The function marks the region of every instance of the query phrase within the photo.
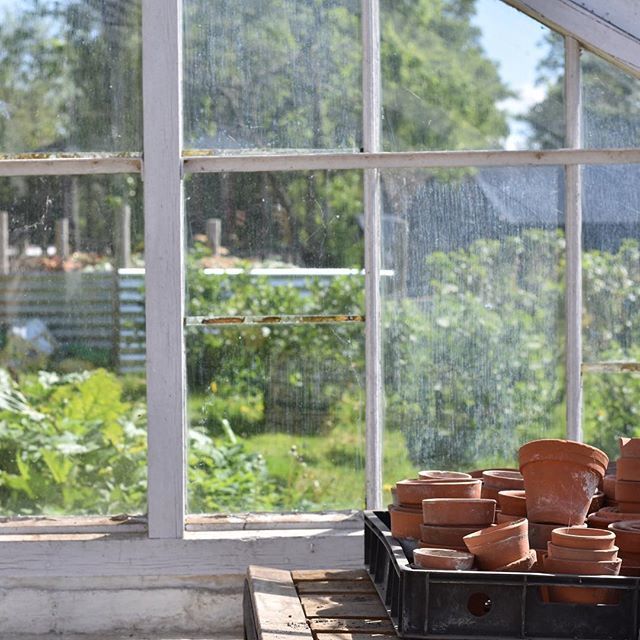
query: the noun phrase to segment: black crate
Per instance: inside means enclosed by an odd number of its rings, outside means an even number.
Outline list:
[[[527,639],[638,640],[640,579],[627,577],[607,577],[471,571],[431,571],[413,568],[398,540],[392,537],[389,528],[389,513],[365,511],[365,564],[400,636],[404,638],[466,640],[486,638]],[[545,603],[541,596],[541,588],[555,585],[568,585],[580,587],[602,587],[616,590],[618,603],[613,605],[592,605],[561,603]]]

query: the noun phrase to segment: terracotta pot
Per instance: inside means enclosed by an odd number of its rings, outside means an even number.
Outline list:
[[[423,489],[422,493],[423,499],[436,498],[470,498],[475,499],[480,498],[482,484],[479,479],[462,479],[464,480],[445,481],[421,482]]]
[[[515,470],[507,470],[495,469],[493,470],[485,470],[482,474],[483,485],[482,490],[482,497],[490,499],[498,499],[498,493],[502,490],[524,489],[523,480],[521,474]]]
[[[576,548],[561,546],[548,542],[547,545],[548,554],[550,558],[563,560],[612,561],[618,559],[618,546],[613,546],[608,549],[596,549],[596,550],[580,548]]]
[[[605,453],[591,446],[576,442],[557,439],[531,441],[519,449],[520,467],[524,477],[529,517],[536,522],[557,523],[563,525],[582,524],[586,518],[590,503],[607,468],[608,458]]]
[[[621,480],[617,480],[615,490],[615,498],[618,503],[625,502],[630,502],[635,503],[639,501],[640,497],[640,482]]]
[[[619,512],[626,513],[640,514],[640,502],[625,502],[621,501],[617,503],[617,508]]]
[[[478,530],[478,525],[466,526],[446,526],[428,525],[422,524],[420,528],[421,533],[420,537],[421,541],[430,545],[446,547],[455,547],[467,550],[463,540],[464,536]]]
[[[510,515],[515,515],[521,517],[526,517],[527,515],[525,492],[524,490],[501,490],[498,494],[498,502],[501,508],[502,513]]]
[[[616,480],[631,481],[640,482],[640,457],[637,458],[620,458],[617,463],[616,472]]]
[[[421,470],[418,475],[418,479],[423,480],[430,481],[453,480],[471,479],[471,475],[467,473],[455,471],[443,470]]]
[[[514,572],[530,572],[537,563],[537,554],[535,549],[531,549],[527,555],[515,561],[495,569],[495,571]]]
[[[392,486],[390,492],[391,490],[392,505],[395,506],[399,506],[399,502],[397,496],[397,492],[395,486]]]
[[[615,499],[615,493],[616,475],[612,475],[606,474],[603,479],[603,491],[607,499]]]
[[[623,557],[627,553],[640,553],[640,520],[627,520],[611,523],[608,528],[610,533],[614,534],[617,544],[620,549],[620,553]]]
[[[422,500],[422,506],[423,520],[424,524],[433,525],[455,526],[464,525],[474,525],[485,526],[494,522],[496,501],[492,500],[455,498],[434,498]]]
[[[607,529],[612,522],[640,519],[640,513],[622,512],[616,507],[605,507],[592,514],[590,514],[587,520],[590,527],[596,528]]]
[[[605,495],[603,491],[597,491],[594,495],[591,501],[589,508],[589,514],[595,512],[604,507],[605,501]]]
[[[415,565],[421,568],[427,569],[446,570],[468,570],[472,568],[474,561],[474,556],[468,552],[449,550],[451,549],[434,549],[420,548],[414,550],[413,555]]]
[[[425,495],[429,488],[429,483],[418,480],[405,479],[396,483],[396,494],[400,505],[414,508],[421,507],[421,503],[423,499],[430,496]]]
[[[516,521],[524,516],[518,515],[514,515],[500,512],[496,512],[496,523],[498,524]]]
[[[484,570],[494,570],[523,558],[529,553],[528,524],[527,519],[523,518],[514,522],[501,524],[472,533],[464,537],[465,544],[471,553],[475,554],[477,566]]]
[[[412,509],[404,507],[396,507],[390,504],[389,509],[391,524],[391,532],[394,537],[399,538],[411,538],[416,540],[420,538],[420,526],[422,522],[422,509]]]
[[[623,557],[620,571],[620,575],[631,577],[640,577],[640,563],[627,563]]]
[[[591,587],[555,586],[549,585],[547,589],[548,599],[552,602],[559,602],[581,604],[616,604],[618,597],[615,590],[598,587]],[[579,571],[576,575],[617,575],[620,571],[622,561],[618,560],[613,563],[585,563],[555,560],[545,555],[542,562],[544,572],[558,574],[572,574]]]
[[[620,437],[619,441],[620,453],[620,458],[640,458],[640,438]]]
[[[449,545],[437,545],[429,544],[421,540],[418,543],[417,548],[432,549],[444,549],[451,550],[468,553],[468,549],[463,545],[459,546]]]
[[[560,527],[556,524],[540,523],[532,522],[529,518],[529,536],[530,546],[534,548],[546,550],[547,542],[551,540],[551,535],[553,530]],[[587,527],[583,524],[581,525],[574,525],[580,527]]]
[[[599,529],[593,529],[580,527],[555,528],[551,534],[551,541],[554,545],[577,549],[597,550],[600,549],[611,549],[614,545],[616,536],[610,531]]]
[[[622,560],[618,559],[613,561],[587,561],[558,559],[552,558],[547,555],[543,559],[543,565],[546,572],[559,574],[576,575],[618,575],[621,566]]]

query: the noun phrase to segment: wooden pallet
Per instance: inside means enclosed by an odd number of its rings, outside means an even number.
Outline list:
[[[245,638],[249,640],[374,640],[378,638],[389,640],[389,636],[396,637],[396,633],[385,608],[365,570],[332,570],[288,571],[252,566],[248,570],[245,583],[244,612]]]

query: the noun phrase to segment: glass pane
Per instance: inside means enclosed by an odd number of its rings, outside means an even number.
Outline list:
[[[583,359],[587,362],[607,360],[640,360],[640,196],[637,186],[640,176],[640,165],[583,166],[583,244],[584,350]]]
[[[143,228],[141,185],[137,176],[109,177],[30,178],[0,179],[0,511],[4,515],[31,514],[96,514],[145,512],[146,499],[146,388],[144,368],[144,272],[142,268]]]
[[[581,57],[583,96],[583,145],[588,148],[607,148],[636,147],[640,146],[640,80],[629,75],[603,59],[584,50]]]
[[[363,314],[363,278],[362,173],[354,171],[341,172],[225,174],[195,175],[187,180],[186,191],[188,232],[187,277],[188,314],[196,316],[212,315],[331,314]]]
[[[386,408],[385,435],[401,433],[405,438],[406,456],[418,468],[459,469],[517,465],[517,448],[527,439],[562,436],[564,432],[563,385],[563,272],[564,250],[561,169],[554,167],[536,168],[474,168],[456,172],[384,171],[382,181],[385,198],[384,226],[383,325]],[[385,477],[390,484],[400,478]]]
[[[0,153],[75,151],[139,151],[141,147],[141,15],[140,0],[27,0],[0,4]]]
[[[589,372],[583,376],[583,417],[585,441],[605,451],[611,460],[616,460],[620,455],[619,436],[640,437],[639,405],[640,391],[640,373],[616,373],[598,374]]]
[[[563,71],[562,40],[547,29],[499,0],[480,0],[476,3],[447,0],[441,2],[381,0],[383,111],[383,138],[385,151],[561,147],[564,140],[561,75]]]
[[[273,149],[359,149],[361,145],[361,83],[360,2],[356,0],[316,0],[247,0],[240,2],[225,0],[184,0],[185,46],[184,63],[185,147],[204,150]]]
[[[190,432],[188,501],[190,512],[351,509],[364,507],[364,324],[318,326],[218,328],[190,329],[187,334],[188,398]]]

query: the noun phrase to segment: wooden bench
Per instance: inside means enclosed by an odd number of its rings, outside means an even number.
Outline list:
[[[288,571],[254,566],[250,566],[247,573],[243,603],[245,636],[246,640],[372,640],[396,637],[396,633],[385,608],[365,570],[320,570]]]

